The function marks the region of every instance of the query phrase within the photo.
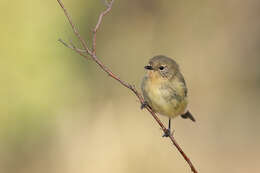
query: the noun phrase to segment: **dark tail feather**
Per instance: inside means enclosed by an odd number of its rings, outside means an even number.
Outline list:
[[[194,122],[197,121],[195,119],[189,111],[185,112],[187,113],[181,115],[181,117],[185,119],[189,118],[190,119]]]

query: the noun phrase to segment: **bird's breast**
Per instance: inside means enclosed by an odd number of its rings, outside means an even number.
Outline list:
[[[165,86],[170,84],[168,80],[169,79],[158,78],[160,79],[155,80],[155,78],[146,78],[144,82],[143,80],[142,88],[143,94],[145,99],[152,108],[155,111],[163,115],[170,116],[168,117],[173,117],[177,116],[181,113],[183,112],[186,107],[186,105],[182,100],[180,101],[177,96],[177,93],[173,93],[176,91],[171,90]]]

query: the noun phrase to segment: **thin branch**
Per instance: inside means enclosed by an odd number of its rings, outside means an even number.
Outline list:
[[[105,1],[107,7],[104,11],[100,13],[97,24],[96,25],[93,31],[92,50],[91,52],[86,43],[82,37],[81,37],[72,20],[69,14],[65,8],[61,0],[57,0],[64,12],[68,20],[71,25],[74,32],[83,46],[83,50],[75,47],[73,44],[68,44],[63,41],[63,40],[59,39],[60,42],[67,47],[73,50],[82,56],[86,58],[89,57],[83,53],[87,53],[92,59],[94,61],[99,65],[99,67],[111,77],[120,83],[120,84],[129,89],[137,96],[141,104],[144,104],[144,99],[142,95],[136,90],[135,86],[131,85],[128,83],[122,80],[115,74],[106,66],[102,63],[96,55],[96,35],[99,28],[101,24],[103,17],[111,10],[114,0],[112,0],[109,2],[106,0]],[[186,161],[190,167],[192,172],[197,173],[197,172],[191,161],[178,144],[172,134],[169,137],[173,144],[175,146]],[[159,125],[164,132],[164,133],[168,132],[166,128],[160,120],[153,110],[151,110],[149,106],[145,106],[146,110],[150,112],[150,113]]]
[[[82,53],[86,53],[86,50],[81,49],[77,48],[70,40],[71,44],[67,44],[66,42],[61,39],[58,39],[59,43],[60,42],[65,46],[77,52],[80,52],[81,57],[82,56],[86,56]]]
[[[108,3],[108,0],[103,0],[105,5],[106,5],[107,8],[111,5],[109,1]]]
[[[93,34],[92,47],[93,54],[96,55],[96,35],[101,23],[103,18],[111,9],[114,2],[114,0],[111,0],[111,2],[109,2],[106,0],[105,1],[105,5],[106,3],[107,9],[105,11],[101,12],[99,16],[98,21],[93,31]]]
[[[67,17],[68,20],[74,32],[74,33],[80,41],[82,45],[86,51],[87,53],[91,54],[91,51],[89,50],[85,41],[81,36],[75,26],[74,23],[73,23],[71,18],[69,14],[64,6],[64,4],[59,0],[57,0],[64,12],[66,17]]]

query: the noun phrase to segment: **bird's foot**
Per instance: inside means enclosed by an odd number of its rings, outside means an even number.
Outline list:
[[[150,109],[150,107],[147,101],[144,101],[141,105],[141,109],[143,109],[148,106]]]
[[[172,133],[170,129],[167,129],[164,133],[162,137],[168,137],[174,134],[174,130],[173,129]]]

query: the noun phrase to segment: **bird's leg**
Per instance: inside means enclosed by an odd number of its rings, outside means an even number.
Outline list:
[[[168,129],[167,130],[162,137],[169,137],[171,134],[171,119],[169,116]]]

